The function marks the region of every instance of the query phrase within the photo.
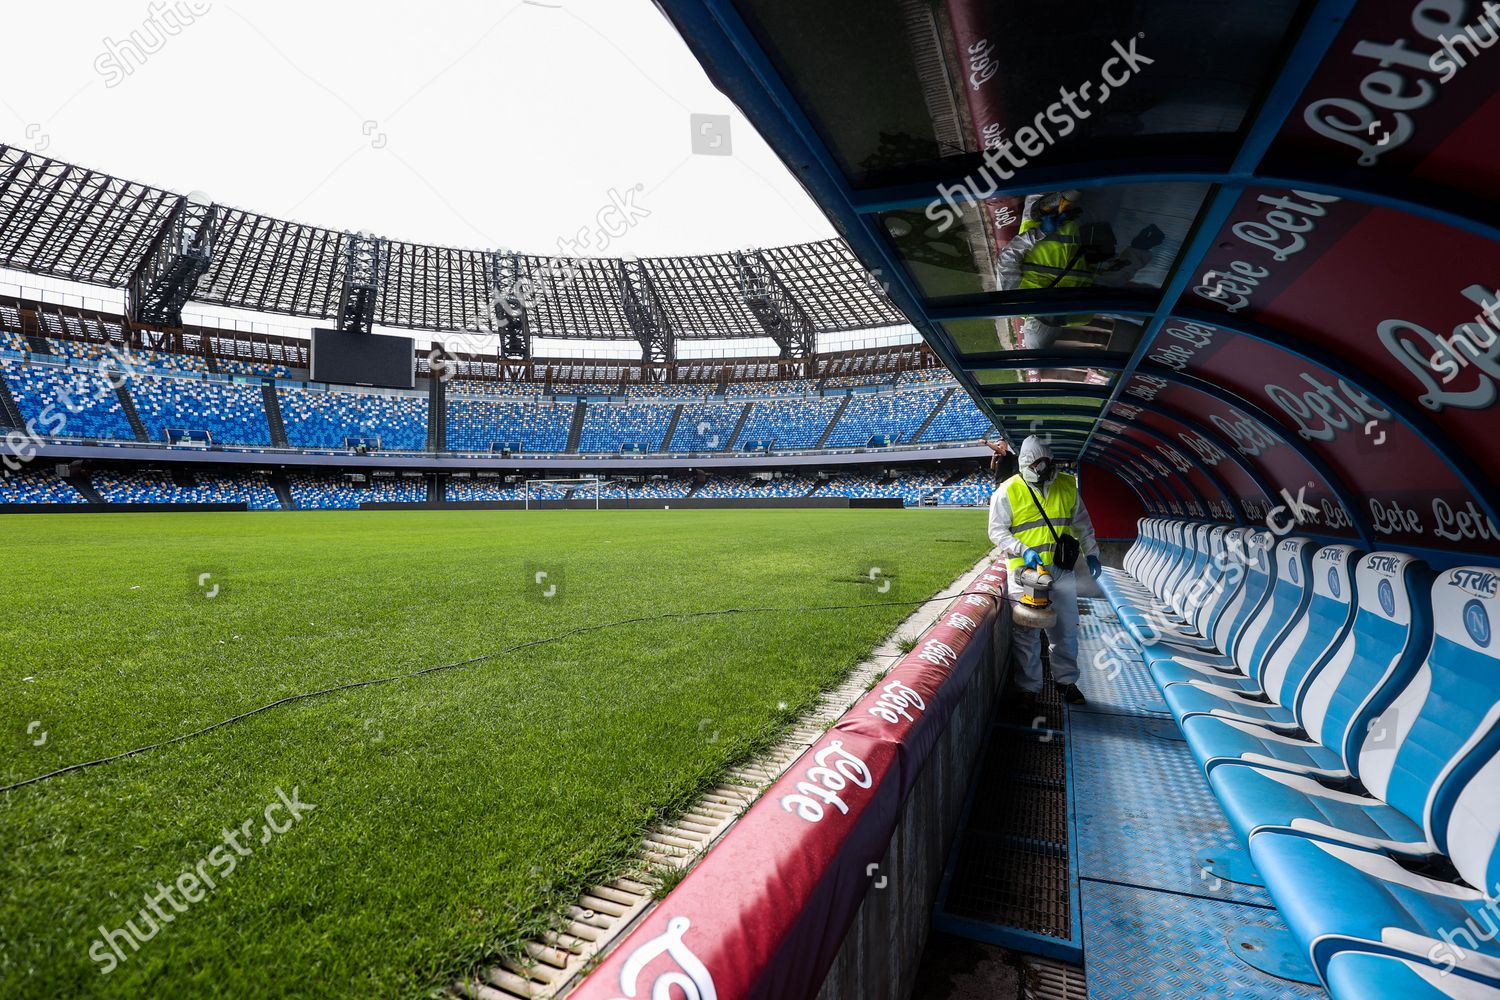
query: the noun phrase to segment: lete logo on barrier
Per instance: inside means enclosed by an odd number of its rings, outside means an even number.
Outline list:
[[[670,919],[665,933],[644,943],[632,953],[621,968],[619,985],[624,996],[612,1000],[661,1000],[673,996],[674,987],[681,990],[682,1000],[717,1000],[717,991],[708,969],[686,945],[683,939],[690,926],[689,918],[680,916]],[[676,963],[677,970],[660,972],[649,982],[649,994],[642,994],[639,989],[640,977],[650,963],[664,953]]]
[[[804,773],[805,780],[796,783],[796,794],[784,795],[780,801],[782,808],[811,823],[818,823],[825,815],[823,805],[831,805],[847,816],[848,806],[838,794],[850,783],[862,789],[869,789],[873,781],[872,771],[861,758],[844,750],[842,740],[834,740],[813,754],[816,766],[807,769]]]

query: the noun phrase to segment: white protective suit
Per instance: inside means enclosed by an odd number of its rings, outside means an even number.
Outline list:
[[[1058,620],[1056,627],[1047,630],[1050,643],[1050,661],[1054,682],[1060,685],[1075,684],[1079,677],[1077,646],[1078,609],[1077,596],[1077,567],[1073,571],[1054,574],[1052,597]],[[1024,693],[1040,693],[1043,680],[1040,647],[1041,629],[1012,627],[1013,644],[1020,675],[1016,684]],[[1012,513],[1005,482],[991,496],[988,534],[1005,557],[1019,557],[1027,547],[1011,533]],[[1082,557],[1098,556],[1098,546],[1093,526],[1080,493],[1070,522],[1053,522],[1059,534],[1068,529],[1078,540]],[[1024,441],[1018,457],[1020,477],[1026,478],[1029,467],[1039,459],[1052,459],[1051,448],[1040,438],[1034,435]],[[1044,501],[1057,476],[1054,469],[1045,481],[1029,483]],[[1020,587],[1013,574],[1007,583],[1011,600],[1019,599]]]

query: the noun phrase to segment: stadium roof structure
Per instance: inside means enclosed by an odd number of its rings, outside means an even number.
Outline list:
[[[1118,472],[1151,511],[1251,522],[1299,515],[1298,532],[1363,544],[1500,555],[1494,471],[1500,464],[1494,409],[1500,377],[1500,265],[1499,54],[1483,51],[1495,32],[1480,4],[1348,0],[1158,0],[1145,4],[1075,5],[1067,12],[1014,0],[657,0],[711,76],[763,134],[938,354],[1013,434],[1045,430],[1059,450]],[[1064,194],[1081,207],[1079,243],[1118,249],[1087,260],[1087,277],[1026,287],[1001,280],[1025,244],[1012,244],[1036,201]],[[1092,325],[1109,334],[1099,343],[1074,334]]]
[[[672,361],[676,340],[772,338],[787,359],[812,356],[819,333],[866,330],[905,324],[905,318],[841,239],[693,256],[637,258],[564,258],[506,251],[464,249],[391,240],[280,219],[123,179],[0,144],[0,267],[126,290],[133,321],[178,327],[187,301],[339,322],[346,329],[377,325],[418,330],[500,333],[506,341],[506,357],[528,358],[530,337],[641,342],[645,360]]]

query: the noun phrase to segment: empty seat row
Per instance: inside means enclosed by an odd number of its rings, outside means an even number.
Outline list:
[[[1361,551],[1252,528],[1147,519],[1121,570],[1107,570],[1100,581],[1234,828],[1248,850],[1291,930],[1334,997],[1500,997],[1500,659],[1491,625],[1500,613],[1500,572],[1485,566],[1461,566],[1436,573],[1409,553]]]

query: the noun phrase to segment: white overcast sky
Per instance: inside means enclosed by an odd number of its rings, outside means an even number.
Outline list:
[[[708,79],[668,21],[646,0],[430,0],[423,2],[218,1],[126,75],[105,59],[133,37],[155,43],[151,4],[71,2],[8,4],[5,55],[0,60],[0,141],[180,192],[201,191],[216,202],[325,226],[452,246],[556,253],[558,236],[591,225],[613,190],[643,185],[635,203],[651,214],[604,249],[605,255],[694,253],[799,242],[831,236],[834,229],[774,154]],[[692,154],[692,113],[731,115],[731,156]]]

